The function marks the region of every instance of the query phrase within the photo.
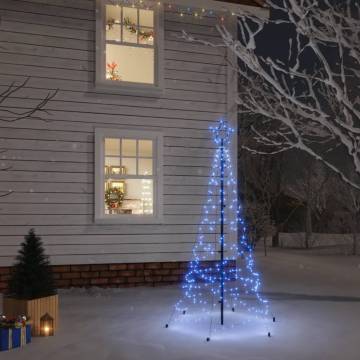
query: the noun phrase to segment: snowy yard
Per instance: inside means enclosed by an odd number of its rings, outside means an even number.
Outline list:
[[[221,339],[212,339],[209,343],[205,341],[206,334],[198,334],[190,327],[188,332],[184,326],[180,331],[164,328],[173,304],[179,298],[179,287],[138,288],[107,290],[73,290],[61,292],[61,321],[59,333],[54,338],[35,338],[33,343],[22,349],[1,353],[1,359],[30,359],[45,360],[76,359],[99,360],[103,359],[126,360],[198,360],[229,359],[254,360],[358,360],[360,356],[360,257],[324,256],[309,255],[304,252],[272,251],[266,259],[259,253],[257,258],[260,269],[264,274],[263,278],[264,290],[271,302],[271,307],[277,318],[272,337],[268,338],[262,331],[258,331],[256,323],[237,330],[231,338]]]

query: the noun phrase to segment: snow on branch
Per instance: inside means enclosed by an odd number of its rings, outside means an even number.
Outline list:
[[[252,125],[252,135],[258,145],[247,149],[260,154],[273,154],[295,148],[304,151],[334,171],[347,183],[360,189],[359,182],[348,176],[345,170],[331,160],[331,153],[340,148],[346,152],[355,172],[360,176],[360,98],[359,94],[360,84],[360,5],[350,0],[339,1],[331,0],[267,0],[267,4],[272,12],[271,18],[263,18],[240,10],[237,14],[239,35],[236,39],[223,24],[217,27],[224,44],[237,58],[239,65],[237,69],[239,76],[240,88],[237,100],[241,113],[259,115]],[[287,59],[261,55],[262,49],[258,48],[259,36],[273,26],[283,27],[289,34]],[[187,39],[209,45],[209,43],[187,35]]]

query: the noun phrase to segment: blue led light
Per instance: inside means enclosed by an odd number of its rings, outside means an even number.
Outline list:
[[[223,317],[225,311],[238,311],[242,308],[258,317],[268,317],[269,313],[268,301],[260,293],[261,283],[259,274],[255,269],[255,263],[252,248],[248,241],[246,224],[242,216],[242,211],[238,199],[237,182],[233,173],[230,151],[231,141],[234,131],[225,119],[220,119],[216,127],[210,127],[211,135],[216,147],[208,184],[208,197],[203,209],[196,243],[193,248],[193,258],[183,281],[183,297],[175,304],[175,309],[170,321],[178,319],[177,314],[187,314],[193,306],[199,311],[206,314],[213,314],[215,310],[223,308],[219,319],[221,324],[227,321]],[[237,265],[233,266],[236,260]]]

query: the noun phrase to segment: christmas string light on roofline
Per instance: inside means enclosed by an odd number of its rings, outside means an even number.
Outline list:
[[[158,6],[162,6],[169,11],[173,11],[173,12],[178,14],[179,17],[187,17],[185,16],[193,17],[198,19],[209,18],[213,18],[219,20],[220,22],[224,22],[227,16],[236,16],[236,12],[233,10],[224,8],[220,9],[214,9],[203,7],[199,7],[179,4],[160,1],[133,0],[108,0],[108,5],[134,7],[141,8],[149,10],[149,9],[153,9]]]
[[[190,318],[196,318],[197,322],[207,317],[211,320],[209,334],[206,341],[209,341],[214,325],[222,326],[226,323],[230,323],[231,327],[236,325],[237,316],[244,317],[243,309],[256,319],[262,318],[265,322],[270,322],[268,301],[261,295],[260,290],[261,285],[260,274],[256,271],[253,250],[248,241],[246,224],[242,216],[242,208],[238,205],[237,182],[233,172],[230,151],[234,130],[225,119],[220,119],[216,127],[210,127],[211,134],[216,147],[209,180],[207,201],[203,207],[201,220],[196,243],[193,248],[193,258],[186,273],[183,285],[183,296],[176,304],[165,328],[184,320],[186,315]],[[231,241],[231,235],[235,235],[235,241]],[[271,335],[269,328],[266,334]],[[237,260],[241,266],[236,266]],[[214,315],[217,320],[213,321]]]

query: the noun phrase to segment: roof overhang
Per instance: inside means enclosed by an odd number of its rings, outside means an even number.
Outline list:
[[[217,0],[215,1],[224,2],[238,4],[246,5],[250,6],[261,7],[266,7],[266,3],[265,0]]]

